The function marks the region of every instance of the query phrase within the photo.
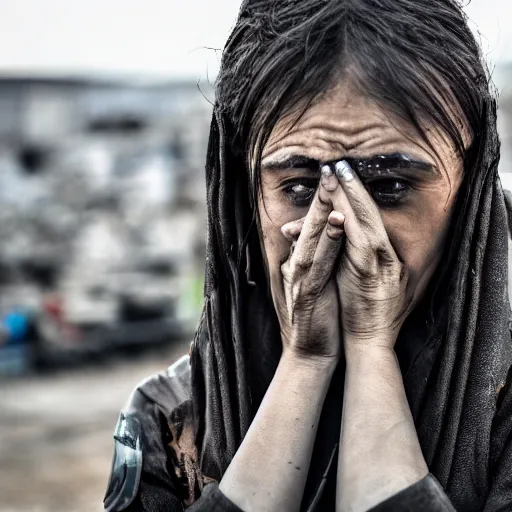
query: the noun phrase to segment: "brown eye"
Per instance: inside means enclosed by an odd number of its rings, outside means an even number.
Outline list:
[[[407,194],[411,189],[410,185],[402,181],[388,179],[386,180],[380,180],[367,183],[367,186],[371,194],[378,205],[384,206],[392,206],[398,204]]]
[[[294,182],[287,185],[283,190],[287,198],[296,206],[300,207],[304,207],[309,206],[312,200],[316,190],[317,182],[315,182],[313,187],[313,183],[309,180],[308,182]]]

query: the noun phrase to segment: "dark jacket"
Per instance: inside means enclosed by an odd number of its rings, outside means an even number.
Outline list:
[[[147,379],[136,388],[120,416],[114,437],[115,441],[115,450],[111,476],[104,503],[106,512],[176,512],[186,510],[216,512],[240,512],[239,508],[230,502],[219,490],[216,482],[201,473],[198,467],[198,453],[194,441],[194,431],[189,397],[190,383],[190,365],[188,356],[184,356],[165,371]],[[450,511],[454,510],[448,498],[435,478],[430,474],[424,480],[394,496],[373,509],[373,512],[428,511]],[[325,475],[318,487],[309,512],[325,512],[327,494],[333,494],[335,484],[329,475]]]

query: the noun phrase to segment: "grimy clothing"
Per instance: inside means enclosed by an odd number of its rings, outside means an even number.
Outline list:
[[[105,499],[105,511],[110,512],[175,512],[187,509],[193,512],[240,512],[239,508],[227,499],[218,488],[218,483],[207,477],[191,470],[197,463],[197,450],[193,443],[192,420],[185,415],[191,411],[187,404],[190,384],[190,359],[186,355],[164,372],[145,381],[135,390],[120,417],[115,436],[115,452],[111,478]],[[432,475],[428,475],[424,480],[399,493],[371,510],[374,512],[398,512],[402,511],[429,512],[454,511],[452,505],[438,482]],[[308,512],[334,512],[334,506],[325,508],[332,497],[326,493],[332,493],[332,480],[336,464],[331,464],[328,473],[321,481]]]

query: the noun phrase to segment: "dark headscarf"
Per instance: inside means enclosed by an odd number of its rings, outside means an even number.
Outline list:
[[[424,303],[406,322],[397,342],[397,353],[414,338],[417,348],[407,361],[401,360],[405,387],[426,461],[431,471],[445,488],[456,507],[465,510],[480,510],[487,499],[501,500],[503,496],[492,485],[501,478],[495,475],[504,468],[512,471],[512,452],[507,459],[508,439],[512,434],[512,404],[507,376],[512,363],[512,351],[507,283],[508,226],[506,204],[498,176],[499,144],[496,128],[496,104],[491,95],[483,95],[477,109],[480,128],[473,133],[473,144],[465,155],[465,174],[458,195],[445,254]],[[208,216],[206,277],[204,310],[191,352],[193,403],[196,421],[196,438],[201,457],[200,468],[206,476],[220,480],[244,437],[275,371],[281,352],[279,328],[271,300],[255,223],[253,187],[236,115],[221,94],[214,108],[207,156],[206,175]],[[340,425],[343,361],[334,378],[323,409],[302,508],[306,510],[335,454]],[[248,1],[243,4],[238,22],[225,51],[245,45],[244,30],[262,30],[263,22],[257,13],[271,12],[270,3],[278,10],[280,2]],[[284,1],[288,9],[300,9],[298,2]],[[417,7],[419,2],[402,0]],[[240,85],[249,86],[244,76]],[[231,68],[231,74],[243,71]],[[371,0],[360,4],[375,4]]]

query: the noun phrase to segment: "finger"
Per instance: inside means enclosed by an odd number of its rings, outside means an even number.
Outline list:
[[[318,286],[323,287],[332,275],[334,270],[335,264],[341,252],[341,248],[345,240],[345,233],[343,228],[345,217],[341,212],[332,211],[329,216],[328,221],[318,243],[310,273],[312,280],[317,282]]]
[[[333,208],[329,193],[325,194],[326,180],[328,184],[333,184],[338,187],[337,180],[332,171],[330,171],[330,176],[323,168],[321,182],[315,193],[314,197],[304,221],[293,256],[292,262],[292,266],[303,267],[308,268],[312,263],[317,245],[327,223],[329,215]]]
[[[345,217],[343,213],[333,210],[329,215],[325,229],[326,235],[332,239],[337,240],[345,234],[344,227]],[[281,230],[286,239],[291,243],[289,257],[292,255],[296,247],[297,241],[304,223],[305,217],[290,222],[282,226]],[[327,255],[327,251],[323,249],[319,249],[319,244],[317,247],[314,258],[316,259],[319,253]],[[335,244],[329,244],[326,246],[333,246],[332,249],[335,250]],[[321,235],[319,242],[320,245],[322,239]]]
[[[312,289],[322,289],[332,275],[344,240],[344,228],[345,216],[341,211],[332,211],[332,198],[340,187],[337,179],[332,172],[322,172],[323,174],[318,193],[318,199],[321,205],[329,204],[329,210],[327,214],[324,208],[321,209],[319,217],[323,223],[322,230],[314,248],[314,252],[312,256],[308,254],[307,257],[312,258],[309,262],[309,268],[308,281]],[[297,243],[295,254],[296,258],[291,260],[297,264],[304,255],[299,253],[300,249],[308,248],[307,244],[300,246],[301,242],[307,234],[306,229],[308,221],[308,216],[307,216]]]
[[[306,216],[290,222],[281,227],[281,231],[287,241],[293,244],[296,242],[301,232]],[[332,234],[332,238],[336,238],[338,236],[338,232],[344,232],[343,227],[345,220],[345,215],[338,211],[333,210],[330,213],[327,220],[327,225],[328,231]]]
[[[345,215],[339,211],[333,210],[329,215],[328,219],[328,223],[334,226],[343,226],[345,219]]]
[[[343,235],[344,231],[345,215],[339,211],[333,210],[329,215],[327,224],[326,229],[326,234],[331,238],[336,239]]]
[[[360,224],[375,231],[381,231],[384,229],[379,210],[377,206],[359,178],[347,162],[343,160],[336,163],[335,166],[336,175],[343,191],[348,199],[352,210],[357,218]]]
[[[286,224],[281,227],[281,231],[287,240],[289,243],[296,242],[299,236],[303,226],[306,217],[302,217],[302,218],[292,221]]]
[[[340,212],[332,210],[329,214],[325,228],[327,236],[334,240],[338,239],[344,235],[344,227],[345,216]],[[282,226],[281,231],[289,243],[290,241],[290,251],[288,257],[289,260],[296,247],[298,238],[304,225],[305,217],[292,221]],[[315,257],[318,250],[318,245],[317,247]],[[321,251],[320,252],[325,253],[325,251]]]
[[[325,187],[320,190],[320,195],[323,200],[326,201],[330,200],[333,206],[333,210],[329,215],[338,216],[343,215],[343,228],[348,241],[352,242],[356,245],[360,243],[365,235],[360,224],[357,219],[348,198],[340,184],[337,177],[334,181],[334,186]],[[336,219],[333,224],[336,225]],[[328,231],[331,232],[332,228]]]
[[[382,220],[379,209],[357,175],[346,161],[340,161],[335,164],[336,174],[342,190],[350,204],[350,212],[345,223],[345,228],[349,242],[355,247],[364,242],[371,248],[389,253],[389,257],[394,259],[396,255],[393,249]]]

